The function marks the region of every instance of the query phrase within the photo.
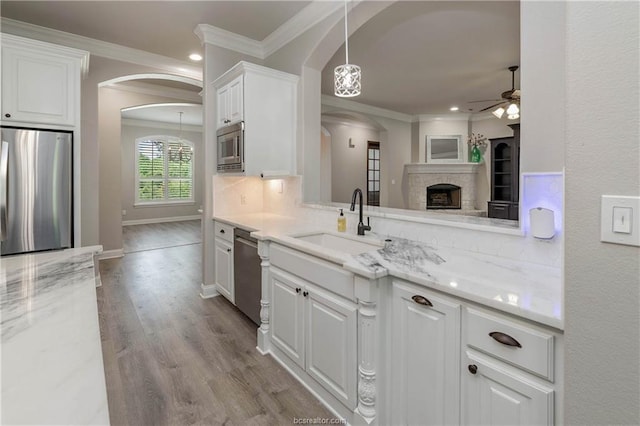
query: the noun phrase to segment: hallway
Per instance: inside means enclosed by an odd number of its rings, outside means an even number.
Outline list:
[[[132,252],[122,258],[100,261],[102,287],[97,289],[100,324],[111,423],[115,425],[212,424],[292,424],[295,417],[332,417],[328,411],[302,386],[269,356],[261,356],[256,349],[256,326],[224,298],[200,299],[198,292],[200,283],[201,243]],[[153,225],[146,230],[153,232]]]

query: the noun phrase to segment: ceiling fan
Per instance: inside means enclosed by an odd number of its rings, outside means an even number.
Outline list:
[[[512,109],[512,113],[509,112],[509,107],[506,111],[511,119],[519,118],[519,109],[518,105],[520,101],[520,90],[515,88],[515,71],[517,71],[519,67],[516,65],[508,67],[508,69],[512,74],[512,88],[506,91],[501,94],[501,99],[481,100],[468,102],[468,103],[489,102],[498,102],[478,111],[483,112],[496,107],[500,107],[493,112],[496,117],[501,118],[505,111],[502,105],[507,105]],[[514,111],[514,108],[511,108],[512,104],[518,109]]]

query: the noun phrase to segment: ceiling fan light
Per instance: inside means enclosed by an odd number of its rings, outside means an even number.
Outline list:
[[[515,114],[508,114],[507,118],[510,120],[514,120],[519,118],[521,116],[517,113]]]
[[[505,111],[505,109],[501,107],[498,108],[492,112],[493,115],[499,119],[504,115]]]
[[[519,113],[519,108],[517,104],[515,103],[511,103],[507,109],[506,112],[508,115],[518,115]]]

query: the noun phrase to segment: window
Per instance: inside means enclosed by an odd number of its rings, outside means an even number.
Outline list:
[[[374,142],[368,141],[367,160],[367,205],[376,206],[380,206],[380,153],[379,142]]]
[[[168,136],[151,136],[136,139],[136,204],[160,204],[193,202],[193,144],[186,140]]]

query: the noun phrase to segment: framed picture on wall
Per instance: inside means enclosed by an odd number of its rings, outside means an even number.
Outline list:
[[[462,135],[426,135],[426,155],[425,162],[430,163],[454,163],[463,162],[463,158]]]

